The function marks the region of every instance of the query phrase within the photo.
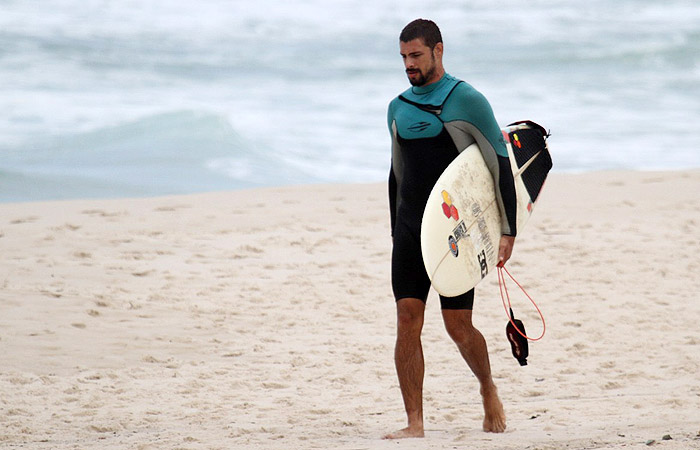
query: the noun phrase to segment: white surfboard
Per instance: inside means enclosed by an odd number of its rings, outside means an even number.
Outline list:
[[[463,294],[472,288],[496,267],[501,233],[501,216],[497,202],[493,179],[484,161],[477,144],[472,144],[466,149],[447,167],[434,186],[427,202],[422,220],[421,243],[424,264],[433,286],[440,294],[451,297]],[[530,215],[548,172],[552,165],[542,127],[531,122],[522,122],[503,129],[515,182],[517,202],[517,231],[521,232]]]

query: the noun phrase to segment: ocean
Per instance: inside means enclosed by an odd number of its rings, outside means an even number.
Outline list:
[[[446,71],[478,88],[489,100],[501,125],[528,118],[551,130],[550,144],[556,172],[575,172],[605,170],[670,170],[700,167],[700,141],[691,123],[700,118],[700,3],[695,0],[594,0],[576,3],[562,0],[501,1],[429,0],[333,0],[244,1],[121,0],[0,0],[0,202],[85,198],[139,197],[310,183],[358,183],[386,181],[389,168],[390,143],[385,110],[391,99],[408,87],[398,48],[398,34],[405,24],[418,16],[435,20],[443,31]]]

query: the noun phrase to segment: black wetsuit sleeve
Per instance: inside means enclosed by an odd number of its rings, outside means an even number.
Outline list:
[[[395,176],[393,166],[390,169],[388,185],[389,197],[391,232],[391,236],[393,237],[394,230],[396,221],[397,185],[396,177]]]
[[[499,187],[510,231],[507,235],[515,237],[517,233],[516,219],[517,205],[517,201],[514,182],[512,172],[510,166],[510,159],[499,155],[497,156],[499,168]]]

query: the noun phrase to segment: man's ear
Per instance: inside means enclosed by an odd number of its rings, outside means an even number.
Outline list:
[[[434,55],[437,58],[442,58],[443,54],[443,44],[442,42],[438,42],[433,49]]]

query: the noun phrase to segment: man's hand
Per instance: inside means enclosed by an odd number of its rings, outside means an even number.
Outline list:
[[[510,258],[512,253],[515,237],[506,235],[502,235],[500,241],[497,267],[503,267]]]

